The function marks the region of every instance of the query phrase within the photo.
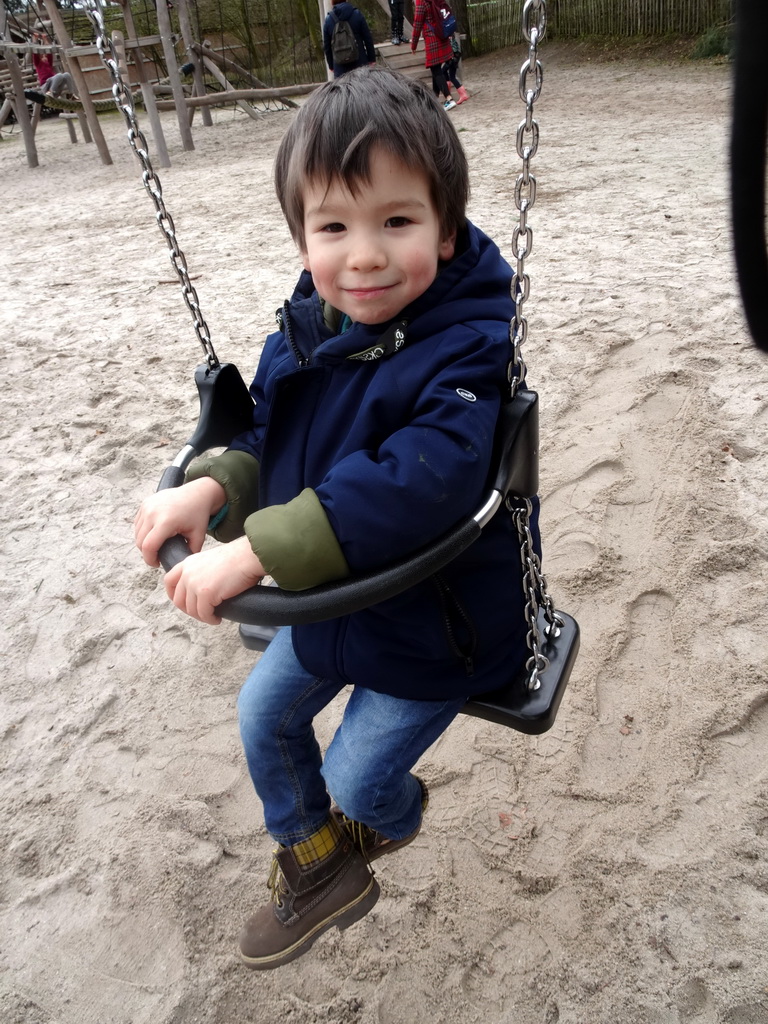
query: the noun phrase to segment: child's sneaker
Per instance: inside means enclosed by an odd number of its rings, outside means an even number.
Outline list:
[[[444,104],[444,108],[446,111],[452,109],[457,105],[455,101],[449,98]]]

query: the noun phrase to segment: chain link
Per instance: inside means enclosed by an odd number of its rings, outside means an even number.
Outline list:
[[[186,259],[177,242],[174,223],[164,204],[161,184],[152,167],[146,139],[139,127],[132,95],[120,72],[117,52],[106,31],[101,0],[92,0],[86,11],[96,33],[96,43],[100,56],[112,79],[112,92],[117,106],[126,121],[129,142],[142,168],[142,182],[156,209],[156,221],[166,240],[170,253],[170,259],[181,285],[183,297],[192,317],[194,330],[201,345],[209,368],[216,369],[219,365],[207,324],[202,314],[196,290],[190,280]]]
[[[530,293],[530,279],[525,270],[525,262],[533,248],[533,232],[528,222],[528,214],[536,201],[536,179],[530,170],[530,162],[537,152],[539,143],[539,126],[533,115],[535,102],[540,97],[543,81],[543,67],[538,58],[538,46],[544,36],[546,28],[546,0],[525,0],[522,11],[522,33],[529,46],[529,55],[519,72],[519,94],[526,108],[525,118],[519,124],[516,135],[516,151],[522,162],[522,169],[515,182],[514,197],[519,219],[512,236],[515,264],[512,281],[512,294],[515,301],[515,315],[509,329],[513,352],[508,373],[512,399],[524,383],[527,370],[522,351],[528,332],[528,323],[523,309]],[[538,690],[541,684],[540,675],[550,664],[543,651],[544,642],[556,638],[563,623],[555,609],[533,542],[530,526],[532,504],[530,500],[507,497],[506,506],[511,513],[517,530],[520,551],[526,622],[528,627],[526,642],[531,654],[526,662],[527,685],[530,690]],[[541,633],[538,619],[542,609],[548,626]]]
[[[543,653],[545,640],[554,640],[565,622],[557,613],[541,569],[541,562],[534,548],[530,525],[532,506],[530,499],[508,499],[507,503],[518,533],[525,600],[525,616],[528,627],[526,642],[531,653],[526,663],[528,689],[537,690],[540,686],[539,675],[549,666],[549,660]],[[538,621],[540,609],[544,614],[547,624],[542,634]]]
[[[529,45],[529,55],[519,71],[519,93],[526,107],[526,116],[519,124],[516,135],[516,151],[522,162],[522,170],[516,179],[514,191],[515,206],[519,212],[519,224],[514,228],[512,240],[515,262],[512,284],[512,293],[515,300],[515,315],[510,327],[510,338],[513,349],[508,375],[512,398],[525,379],[527,369],[522,353],[523,345],[527,339],[528,327],[524,309],[530,290],[530,281],[525,269],[525,260],[533,250],[533,230],[527,223],[527,216],[536,199],[536,178],[530,171],[530,162],[537,152],[539,141],[539,126],[533,115],[534,104],[540,95],[543,82],[543,67],[538,58],[538,46],[544,36],[546,28],[546,0],[525,0],[522,11],[522,33]]]

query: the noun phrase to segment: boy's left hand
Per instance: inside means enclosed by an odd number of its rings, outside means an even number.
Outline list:
[[[200,621],[210,624],[219,624],[222,618],[215,614],[215,608],[224,600],[238,595],[258,583],[266,574],[257,555],[253,552],[247,537],[242,537],[228,544],[190,555],[171,569],[165,576],[165,588],[169,597],[178,608]]]

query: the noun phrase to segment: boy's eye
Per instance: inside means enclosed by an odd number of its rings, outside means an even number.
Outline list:
[[[388,227],[392,227],[396,228],[405,226],[411,223],[410,219],[404,216],[395,216],[389,218],[386,223]]]
[[[329,224],[324,225],[322,229],[325,232],[333,233],[337,233],[345,230],[344,225],[338,222],[334,222]]]

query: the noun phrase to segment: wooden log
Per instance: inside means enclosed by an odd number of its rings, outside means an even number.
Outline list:
[[[195,149],[190,126],[187,118],[184,93],[176,62],[176,56],[172,36],[170,17],[166,0],[156,0],[156,7],[158,18],[158,23],[169,80],[172,86],[178,122],[183,147],[186,151]]]
[[[229,82],[213,61],[204,56],[203,59],[203,64],[225,89],[226,93],[231,94],[235,92],[234,88]],[[234,100],[240,108],[254,120],[259,120],[262,115],[243,99]],[[197,100],[204,99],[207,97],[188,97]]]
[[[320,87],[323,83],[310,84],[262,89],[231,90],[219,93],[209,93],[204,96],[191,96],[186,98],[186,105],[191,106],[207,106],[226,105],[240,100],[281,99],[285,96],[304,95]],[[174,110],[174,104],[170,101],[158,100],[157,105],[160,110]]]
[[[90,131],[85,141],[90,141],[91,135],[94,140],[102,161],[106,165],[112,165],[111,156],[92,101],[84,75],[77,58],[73,56],[69,61],[69,69],[78,90],[79,97],[83,107],[84,118]],[[55,36],[65,51],[72,48],[72,42],[68,34],[61,15],[54,0],[41,0],[45,7],[48,17],[52,24]]]
[[[266,84],[241,65],[217,52],[208,41],[204,40],[201,46],[196,43],[192,48],[201,57],[205,55],[219,65],[222,69],[243,77],[250,82],[253,87],[259,89],[269,88]],[[295,107],[297,105],[292,101],[286,101],[287,106]],[[204,95],[201,91],[198,95]]]

